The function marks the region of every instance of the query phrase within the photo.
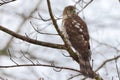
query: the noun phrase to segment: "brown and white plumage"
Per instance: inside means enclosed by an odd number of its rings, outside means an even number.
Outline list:
[[[75,52],[79,52],[78,53],[80,68],[81,72],[84,76],[93,78],[94,77],[94,73],[90,64],[90,58],[91,56],[90,51],[89,36],[87,26],[85,22],[78,16],[75,10],[77,9],[73,6],[68,6],[64,9],[63,14],[63,22],[62,20],[63,27],[63,31],[64,35],[67,39],[69,44],[77,51]]]

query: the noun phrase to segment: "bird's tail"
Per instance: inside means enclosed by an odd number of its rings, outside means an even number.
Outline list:
[[[80,70],[82,74],[86,77],[94,78],[95,77],[95,73],[92,68],[89,61],[89,58],[79,57]]]

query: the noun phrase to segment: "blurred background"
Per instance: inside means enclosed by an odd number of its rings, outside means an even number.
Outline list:
[[[120,36],[119,38],[120,32],[120,4],[118,0],[93,0],[83,11],[79,13],[79,16],[84,19],[88,26],[91,39],[90,39],[92,55],[93,65],[94,70],[95,70],[105,61],[120,55],[119,50],[120,52]],[[16,0],[16,1],[0,6],[0,25],[1,25],[15,32],[25,36],[27,35],[31,38],[46,42],[54,43],[63,44],[62,39],[57,35],[52,35],[40,34],[43,33],[57,34],[57,33],[55,29],[50,20],[47,20],[50,18],[47,7],[47,3],[46,0]],[[15,63],[10,60],[10,54],[13,60],[18,64],[26,64],[31,63],[28,59],[24,58],[26,57],[33,61],[35,63],[39,62],[40,63],[47,64],[51,64],[53,63],[58,66],[70,67],[71,68],[79,69],[79,65],[69,57],[65,57],[64,55],[68,55],[67,51],[62,50],[45,47],[32,44],[26,42],[19,39],[17,39],[8,34],[4,32],[0,31],[0,66],[10,65],[14,65]],[[44,67],[19,67],[17,68],[0,68],[0,80],[59,80],[67,80],[73,76],[78,74],[78,73],[70,71],[64,70],[57,72],[52,68]],[[100,70],[96,71],[106,80],[120,80],[117,71],[116,66],[117,64],[119,69],[120,67],[120,59],[117,59],[117,62],[113,61],[109,62],[103,66]],[[50,0],[53,12],[55,18],[59,18],[57,21],[58,24],[60,29],[62,28],[61,22],[62,14],[64,7],[70,5],[74,5],[77,0]],[[84,6],[87,3],[91,0],[81,0],[81,2],[77,4],[77,7],[80,11]],[[80,79],[81,76],[77,76],[70,80],[76,80]],[[46,20],[45,21],[41,20],[41,17]],[[40,33],[34,30],[37,29]],[[120,68],[119,71],[119,76],[120,74]],[[8,52],[9,49],[9,54]]]

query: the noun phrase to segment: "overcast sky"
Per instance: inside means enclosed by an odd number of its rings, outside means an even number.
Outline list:
[[[119,55],[115,50],[109,47],[107,47],[98,43],[94,41],[94,39],[102,43],[105,43],[109,45],[114,46],[120,49],[118,45],[120,42],[120,36],[119,38],[120,30],[120,4],[118,0],[93,0],[93,1],[88,7],[84,9],[84,11],[79,14],[86,22],[88,26],[91,39],[90,41],[92,50],[93,52],[92,59],[94,59],[94,63],[95,69],[105,60],[113,57]],[[37,37],[39,40],[46,41],[54,43],[62,43],[62,40],[57,36],[49,36],[43,35],[36,33],[30,24],[30,20],[37,28],[41,29],[45,27],[48,26],[47,28],[42,31],[45,32],[56,33],[55,29],[54,28],[51,23],[52,22],[47,22],[47,23],[36,19],[34,18],[39,18],[38,13],[40,13],[44,18],[48,19],[49,17],[48,13],[47,8],[46,0],[15,0],[17,1],[1,6],[0,7],[0,25],[1,25],[11,30],[16,32],[16,31],[23,35],[28,34],[30,37],[35,39]],[[62,52],[66,55],[68,55],[66,51],[63,51],[44,47],[26,43],[26,42],[14,38],[10,43],[9,48],[14,56],[15,56],[17,62],[20,63],[31,63],[25,59],[21,56],[20,51],[27,51],[31,54],[34,55],[35,58],[40,60],[40,62],[45,63],[47,64],[51,62],[55,62],[57,65],[71,67],[76,69],[80,69],[76,62],[71,59],[66,57],[61,54]],[[53,70],[54,69],[41,67],[37,68],[29,67],[31,68],[23,68],[5,69],[1,69],[2,71],[0,77],[4,76],[3,77],[8,79],[9,80],[25,80],[37,80],[41,77],[45,78],[45,80],[56,80],[60,79],[61,80],[65,80],[71,76],[71,75],[75,75],[77,73],[72,73],[69,71],[56,72]],[[61,18],[62,16],[62,12],[65,6],[71,5],[75,4],[72,2],[75,0],[51,0],[51,3],[54,15]],[[109,63],[109,64],[99,71],[100,75],[105,79],[110,80],[114,77],[114,80],[118,80],[115,67],[114,62]],[[11,36],[1,31],[0,32],[0,54],[2,54],[2,52],[1,52],[7,45],[10,40]],[[9,65],[14,64],[11,60],[10,62],[9,56],[5,56],[1,55],[0,61],[1,65]],[[58,22],[60,29],[61,27],[61,20],[59,20]],[[8,77],[14,72],[18,74],[15,74],[11,76],[13,77]],[[81,9],[80,6],[77,6],[78,9]],[[25,75],[29,73],[29,76]],[[22,61],[20,58],[22,57]],[[75,79],[72,80],[76,80],[76,77]],[[120,61],[117,62],[120,63]],[[110,64],[112,63],[113,65]],[[32,74],[35,73],[37,74]]]

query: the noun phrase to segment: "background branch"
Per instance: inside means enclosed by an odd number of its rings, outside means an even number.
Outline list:
[[[0,5],[0,6],[11,2],[15,1],[17,0],[10,0],[12,1],[6,0],[1,0]]]

